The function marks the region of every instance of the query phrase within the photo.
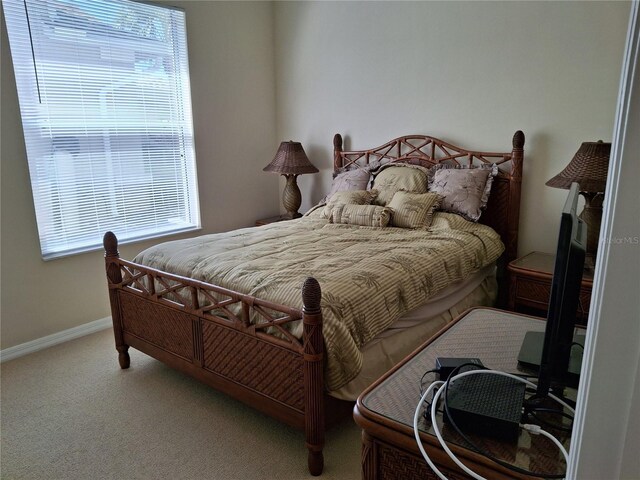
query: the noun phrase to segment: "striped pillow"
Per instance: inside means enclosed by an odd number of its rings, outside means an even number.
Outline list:
[[[386,164],[382,168],[375,177],[372,188],[376,189],[380,192],[373,202],[378,205],[387,206],[396,192],[401,190],[409,192],[420,193],[428,193],[427,169],[416,165],[406,164]]]
[[[330,223],[338,223],[362,226],[381,227],[386,227],[389,223],[391,215],[389,208],[373,205],[364,205],[340,204],[333,208]]]
[[[433,213],[439,205],[440,199],[440,195],[433,193],[428,193],[420,194],[401,191],[395,193],[388,206],[392,211],[392,226],[404,228],[426,228],[430,226],[433,218]]]
[[[350,191],[342,191],[334,193],[324,209],[322,216],[324,218],[331,218],[331,212],[335,206],[341,204],[364,205],[371,204],[372,200],[376,198],[378,191],[376,190],[354,190]]]

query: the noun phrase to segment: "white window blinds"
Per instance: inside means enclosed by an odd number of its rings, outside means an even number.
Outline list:
[[[16,79],[42,254],[45,259],[98,248],[106,231],[111,230],[124,242],[198,228],[200,224],[197,190],[184,11],[178,9],[126,0],[2,0]]]

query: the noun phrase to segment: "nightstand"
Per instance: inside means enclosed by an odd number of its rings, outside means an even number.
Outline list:
[[[546,318],[556,255],[539,252],[532,252],[509,263],[508,268],[510,283],[508,308],[513,311],[541,316]],[[577,317],[580,324],[587,324],[593,281],[593,269],[590,265],[583,273]]]
[[[361,466],[362,480],[438,480],[437,476],[427,465],[417,447],[413,427],[413,417],[420,395],[421,378],[426,371],[434,368],[437,357],[454,353],[459,357],[479,357],[485,365],[495,369],[510,372],[518,371],[517,357],[524,337],[528,331],[544,331],[545,322],[541,319],[490,308],[477,308],[466,311],[369,387],[358,398],[354,413],[355,422],[363,429]],[[483,447],[500,460],[524,469],[537,471],[547,476],[560,475],[566,467],[555,446],[541,435],[534,435],[522,430],[516,444],[488,438],[481,438]],[[495,480],[533,479],[537,477],[521,475],[505,468],[470,449],[462,437],[447,425],[443,425],[443,417],[438,413],[437,422],[450,449],[468,466],[485,478]],[[434,462],[449,479],[461,480],[470,478],[461,471],[445,453],[437,439],[430,421],[421,416],[419,426],[421,439]],[[570,441],[569,432],[552,431],[568,449]],[[567,389],[568,397],[575,398],[575,390]],[[428,376],[424,388],[434,377]]]
[[[260,226],[269,224],[282,221],[289,220],[289,218],[285,215],[278,215],[280,216],[276,216],[258,220],[256,220],[255,225],[256,226]]]

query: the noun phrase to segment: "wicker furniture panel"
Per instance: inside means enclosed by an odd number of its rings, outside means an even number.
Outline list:
[[[135,295],[120,291],[119,295],[123,330],[178,356],[193,361],[194,354],[193,322],[197,317],[176,310],[169,307],[152,302]]]
[[[437,480],[437,476],[422,459],[405,451],[386,444],[382,442],[376,442],[376,449],[378,457],[378,480],[418,479]],[[470,478],[446,468],[442,468],[442,472],[451,480],[466,480]]]
[[[507,309],[524,313],[529,313],[544,317],[547,316],[555,258],[555,255],[539,252],[532,252],[511,262],[508,266],[508,270],[510,278],[510,296]],[[593,270],[587,266],[583,274],[577,316],[578,323],[586,324],[588,319],[593,281]]]
[[[499,177],[494,179],[494,183],[492,187],[487,206],[479,221],[491,227],[503,236],[503,232],[507,232],[509,220],[505,214],[501,211],[505,205],[509,205],[509,180]]]
[[[291,351],[261,341],[256,338],[204,320],[202,326],[203,337],[204,367],[208,370],[228,378],[277,400],[292,406],[300,411],[304,411],[303,357]],[[245,355],[241,352],[252,352],[252,355]]]
[[[580,292],[578,310],[578,314],[581,320],[586,324],[588,319],[591,297],[591,288],[587,288],[583,287]]]
[[[547,309],[551,287],[550,283],[535,281],[527,279],[520,279],[517,283],[515,290],[517,299],[525,300],[538,305],[540,309],[545,310]]]

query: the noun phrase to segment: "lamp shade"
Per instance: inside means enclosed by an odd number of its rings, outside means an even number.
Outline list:
[[[295,175],[311,173],[316,173],[319,171],[309,160],[300,142],[286,141],[281,143],[274,158],[263,170],[269,172],[273,172],[283,174],[291,174]]]
[[[569,164],[558,174],[545,183],[548,186],[559,188],[568,189],[572,182],[577,182],[580,186],[581,192],[603,193],[605,190],[611,146],[611,143],[599,142],[583,142],[579,149]]]

